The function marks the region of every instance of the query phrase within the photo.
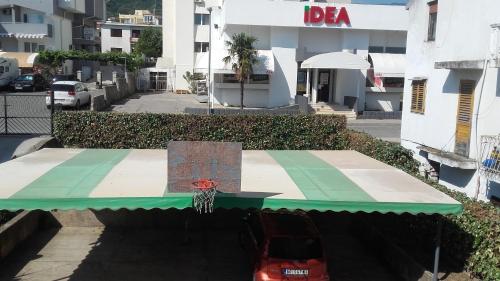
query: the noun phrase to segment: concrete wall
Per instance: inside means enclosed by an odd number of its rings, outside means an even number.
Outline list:
[[[500,73],[497,67],[484,70],[451,70],[434,68],[434,62],[456,60],[484,60],[489,58],[490,36],[492,31],[491,24],[500,23],[500,14],[496,12],[500,7],[500,1],[486,0],[471,5],[471,1],[459,0],[440,0],[439,5],[436,41],[427,42],[428,8],[426,1],[410,1],[410,21],[407,44],[407,66],[406,81],[418,77],[427,77],[427,89],[424,115],[411,113],[411,83],[407,81],[404,91],[404,103],[402,123],[402,143],[405,147],[415,150],[418,156],[419,151],[416,147],[423,145],[450,152],[454,152],[459,85],[461,79],[469,79],[477,81],[476,85],[471,139],[470,158],[476,159],[478,152],[476,146],[482,135],[496,135],[500,133],[500,124],[493,120],[500,120]],[[442,167],[441,182],[451,188],[463,191],[470,195],[475,194],[477,174],[461,170],[454,171],[448,167]],[[500,190],[488,187],[488,182],[483,178],[480,197],[484,199],[492,195],[500,196]],[[418,159],[425,162],[425,156]]]

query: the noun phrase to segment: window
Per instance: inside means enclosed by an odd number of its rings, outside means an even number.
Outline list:
[[[53,25],[51,24],[49,24],[47,25],[48,29],[48,33],[47,31],[48,34],[47,34],[49,38],[52,38],[53,36]]]
[[[438,1],[436,0],[428,3],[429,7],[429,16],[428,31],[428,35],[427,40],[430,41],[435,41],[436,33],[437,21],[438,5]]]
[[[25,42],[24,45],[24,52],[29,53],[31,53],[31,43],[27,42]]]
[[[404,78],[391,77],[387,77],[383,79],[383,83],[384,87],[389,88],[403,88],[404,86]]]
[[[208,52],[209,48],[209,43],[207,42],[195,42],[194,49],[196,53],[199,53]]]
[[[427,80],[414,80],[412,84],[412,93],[411,108],[411,112],[416,113],[424,114],[425,110],[426,87]]]
[[[384,47],[382,46],[370,46],[369,49],[369,53],[384,53]]]
[[[121,53],[122,52],[122,48],[111,48],[111,52],[116,52]]]
[[[406,48],[404,47],[386,47],[385,51],[386,53],[395,54],[405,54],[406,52]]]
[[[141,33],[141,31],[139,30],[132,30],[131,35],[132,38],[139,38]]]
[[[270,80],[269,79],[269,75],[265,74],[253,74],[250,76],[250,80],[249,83],[252,84],[269,84]]]
[[[5,67],[5,72],[8,72],[6,73],[10,72],[10,68],[9,67]]]
[[[472,121],[473,117],[474,105],[474,92],[476,85],[476,81],[472,80],[461,80],[460,83],[459,96],[458,100],[457,117],[455,140],[455,153],[465,157],[469,157],[471,138]]]
[[[38,44],[36,43],[31,43],[31,51],[33,52],[37,52],[38,48]]]
[[[40,45],[39,44],[38,49],[40,52],[45,50],[45,45]]]
[[[122,37],[122,30],[120,29],[111,29],[111,37]]]
[[[210,15],[208,14],[200,14],[196,13],[194,18],[195,22],[195,25],[209,25],[210,23]]]
[[[23,14],[23,21],[24,23],[28,23],[28,15],[27,14]]]

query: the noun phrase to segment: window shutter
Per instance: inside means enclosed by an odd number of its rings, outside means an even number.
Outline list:
[[[424,113],[425,111],[425,96],[426,84],[426,80],[421,80],[419,81],[414,81],[412,85],[412,96],[411,111],[417,113]]]

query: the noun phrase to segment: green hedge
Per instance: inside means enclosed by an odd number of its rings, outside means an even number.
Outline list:
[[[393,166],[401,169],[423,180],[418,175],[418,162],[414,160],[412,152],[398,145],[379,140],[362,133],[357,133],[347,130],[344,118],[325,116],[209,116],[143,114],[125,114],[78,112],[60,112],[55,117],[55,135],[65,146],[88,148],[148,148],[152,149],[165,148],[169,140],[232,141],[243,142],[244,149],[264,150],[268,149],[281,150],[287,149],[298,150],[312,149],[321,150],[353,149]],[[498,211],[490,204],[475,202],[460,193],[453,192],[436,183],[428,182],[436,188],[448,194],[464,204],[464,213],[459,216],[444,217],[443,258],[452,260],[459,265],[459,270],[467,270],[477,277],[487,281],[500,280],[500,227]],[[392,222],[400,221],[400,227],[408,226],[407,235],[393,235],[403,240],[402,244],[421,243],[422,248],[432,248],[436,219],[431,216],[398,216],[393,220],[385,220]]]
[[[55,114],[55,135],[63,145],[72,147],[97,148],[129,148],[148,149],[165,148],[170,140],[199,141],[221,141],[242,142],[245,150],[299,150],[342,149],[346,147],[345,127],[346,123],[344,118],[323,116],[207,116],[184,115],[152,114],[143,113],[135,114],[100,113],[86,112],[63,112]]]

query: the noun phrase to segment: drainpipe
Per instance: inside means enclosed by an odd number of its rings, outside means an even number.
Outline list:
[[[474,196],[474,200],[477,201],[478,199],[481,187],[481,181],[480,170],[482,163],[481,164],[480,153],[480,138],[478,130],[479,118],[482,98],[484,86],[486,78],[487,71],[488,69],[489,59],[484,60],[484,66],[482,78],[483,79],[479,96],[475,115],[475,127],[476,149],[476,157],[477,179],[476,188]]]

